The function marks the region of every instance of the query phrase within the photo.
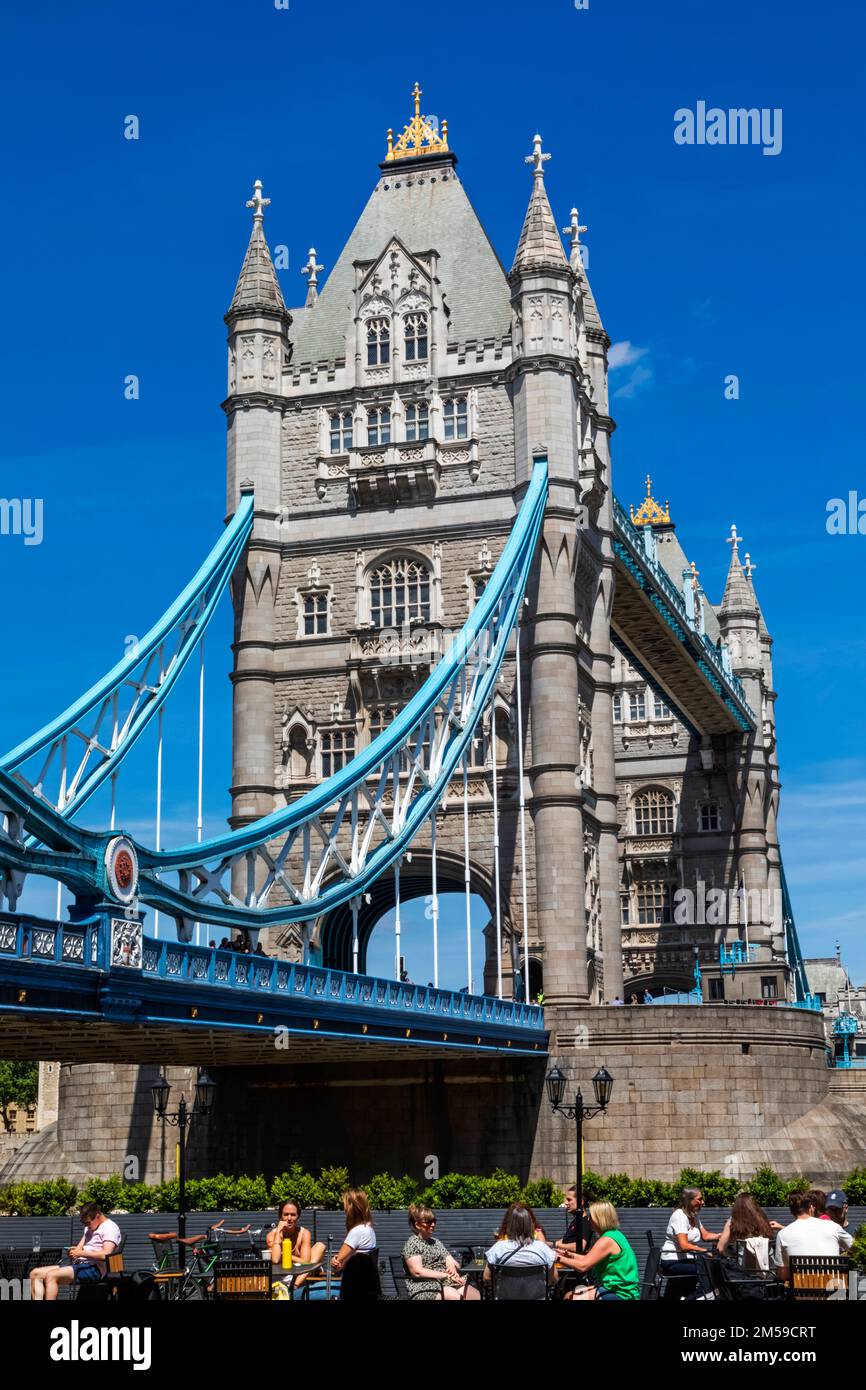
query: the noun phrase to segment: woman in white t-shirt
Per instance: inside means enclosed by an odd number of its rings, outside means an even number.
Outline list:
[[[343,1196],[343,1205],[346,1216],[346,1236],[340,1250],[332,1257],[332,1264],[335,1270],[339,1272],[353,1255],[361,1253],[375,1257],[377,1253],[377,1239],[371,1216],[370,1206],[365,1192],[360,1189],[348,1189]]]
[[[686,1187],[682,1194],[679,1206],[671,1213],[661,1254],[661,1268],[665,1275],[680,1274],[695,1274],[694,1254],[704,1252],[704,1245],[718,1242],[721,1233],[713,1233],[705,1229],[700,1222],[700,1213],[704,1203],[701,1190]]]

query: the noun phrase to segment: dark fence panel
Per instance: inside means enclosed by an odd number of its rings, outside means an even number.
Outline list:
[[[11,1248],[32,1249],[37,1240],[43,1249],[69,1246],[80,1238],[82,1227],[76,1218],[67,1217],[0,1217],[0,1253]],[[496,1209],[438,1210],[436,1234],[449,1247],[492,1244],[502,1212]],[[176,1230],[176,1220],[171,1213],[116,1215],[115,1220],[126,1237],[125,1264],[127,1270],[150,1269],[154,1260],[148,1232],[167,1233]],[[635,1250],[642,1270],[648,1251],[647,1231],[651,1231],[656,1244],[663,1241],[671,1209],[663,1208],[622,1208],[619,1212],[621,1228]],[[236,1228],[247,1224],[264,1229],[258,1244],[264,1246],[264,1234],[275,1224],[276,1213],[272,1210],[261,1212],[193,1213],[187,1216],[187,1235],[203,1234],[210,1225],[224,1218],[227,1226]],[[410,1232],[406,1211],[374,1212],[380,1256],[399,1255]],[[304,1211],[301,1221],[335,1252],[339,1247],[346,1229],[342,1211]],[[563,1208],[535,1212],[550,1240],[560,1238],[567,1222]],[[729,1214],[728,1208],[705,1208],[702,1214],[705,1228],[720,1233]],[[849,1229],[853,1234],[866,1220],[866,1206],[849,1208]],[[768,1217],[785,1224],[792,1219],[788,1208],[766,1208]],[[385,1281],[385,1292],[393,1292],[389,1273]]]

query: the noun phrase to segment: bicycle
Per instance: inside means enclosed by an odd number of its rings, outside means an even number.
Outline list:
[[[255,1241],[261,1237],[263,1228],[254,1228],[249,1224],[240,1228],[227,1228],[224,1218],[205,1229],[205,1233],[181,1239],[176,1233],[148,1233],[154,1252],[154,1274],[162,1296],[169,1301],[194,1301],[209,1300],[213,1294],[213,1271],[222,1255],[230,1251],[234,1255],[240,1253],[236,1238],[245,1237],[239,1249],[257,1254]],[[181,1252],[185,1258],[181,1267]]]

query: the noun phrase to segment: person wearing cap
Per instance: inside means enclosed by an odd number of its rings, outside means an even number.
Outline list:
[[[847,1230],[848,1199],[843,1190],[833,1190],[825,1198],[825,1211],[819,1219],[834,1222],[841,1230],[838,1239],[843,1250],[849,1250],[853,1242],[853,1237]]]

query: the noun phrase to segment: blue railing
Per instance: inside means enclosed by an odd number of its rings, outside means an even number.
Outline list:
[[[282,997],[304,997],[327,1003],[384,1008],[449,1018],[544,1029],[544,1015],[542,1007],[514,1001],[354,974],[331,969],[276,960],[259,955],[145,938],[142,953],[142,973],[162,979],[254,991]]]
[[[141,942],[140,975],[193,987],[210,986],[287,999],[305,998],[327,1004],[386,1009],[431,1017],[520,1027],[544,1032],[544,1010],[538,1005],[361,975],[273,959],[261,955],[198,946],[143,936]],[[109,969],[111,920],[89,922],[82,926],[26,918],[0,921],[0,957],[56,965],[81,966],[105,972]],[[121,964],[123,974],[139,973],[138,965]]]
[[[735,942],[728,945],[722,944],[719,948],[719,958],[720,966],[732,966],[745,964],[756,959],[757,955],[757,947],[753,946],[746,947],[744,942]]]
[[[685,638],[685,629],[701,642],[701,656],[713,669],[712,673],[698,660],[704,675],[724,699],[724,687],[732,692],[741,709],[725,700],[732,713],[742,721],[741,711],[745,711],[754,725],[754,716],[746,699],[742,682],[734,673],[726,669],[718,646],[711,641],[707,634],[699,631],[694,621],[689,615],[684,597],[662,565],[648,554],[641,531],[633,523],[621,503],[613,497],[613,512],[615,529],[628,553],[620,552],[620,556],[635,578],[648,577],[664,597],[664,602],[659,594],[649,595],[662,616],[681,641]]]

